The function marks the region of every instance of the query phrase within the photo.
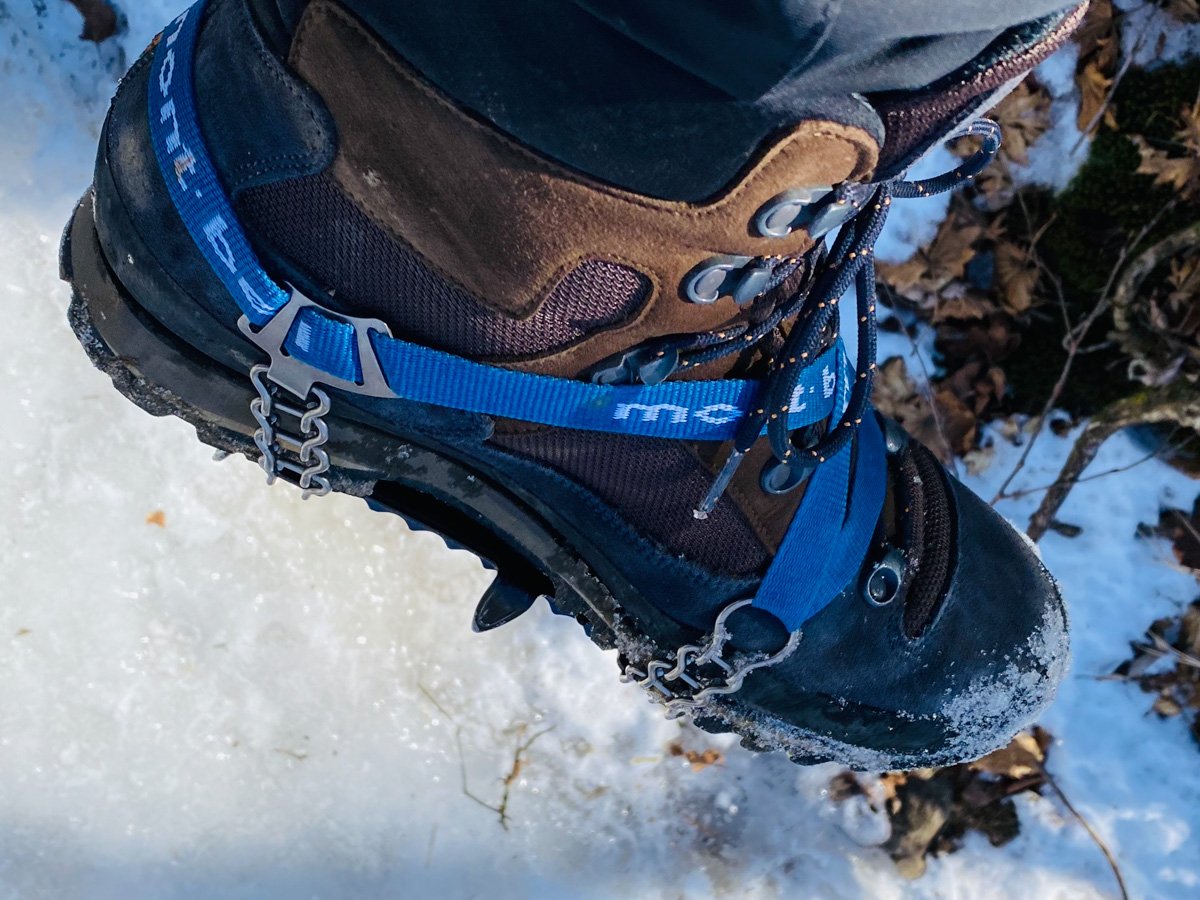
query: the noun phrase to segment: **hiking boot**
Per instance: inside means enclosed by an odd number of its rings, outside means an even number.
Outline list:
[[[1008,31],[968,66],[921,90],[843,99],[777,130],[725,187],[704,200],[665,199],[591,177],[519,142],[429,83],[396,50],[375,4],[311,0],[293,22],[263,16],[255,0],[201,1],[169,25],[123,79],[102,133],[94,180],[63,236],[62,276],[74,286],[69,318],[83,346],[121,392],[152,414],[183,417],[209,445],[259,461],[268,479],[298,485],[308,497],[341,490],[473,551],[498,571],[474,613],[477,632],[512,621],[545,596],[555,612],[575,617],[598,646],[617,649],[621,677],[710,732],[736,731],[750,749],[780,749],[802,764],[825,760],[876,770],[956,763],[1000,747],[1048,703],[1068,659],[1062,599],[1032,544],[947,473],[932,455],[866,405],[875,366],[872,246],[892,202],[945,190],[977,173],[998,148],[998,129],[973,117],[1063,41],[1081,17],[1081,9]],[[966,129],[984,145],[960,170],[927,182],[903,182],[903,171],[930,146]],[[850,360],[837,333],[839,298],[857,286],[859,358]]]

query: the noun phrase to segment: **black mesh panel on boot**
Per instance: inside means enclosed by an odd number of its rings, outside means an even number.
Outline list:
[[[603,260],[585,261],[568,274],[532,315],[520,320],[491,309],[428,267],[421,258],[372,222],[328,176],[321,174],[245,190],[236,200],[238,214],[252,236],[263,243],[337,301],[346,313],[386,321],[396,337],[474,359],[501,360],[558,351],[594,331],[627,320],[643,303],[651,286],[647,278],[630,268]]]
[[[901,485],[909,515],[913,519],[908,536],[911,543],[910,555],[915,570],[907,591],[903,620],[904,633],[911,639],[918,639],[935,617],[943,599],[953,567],[953,550],[956,540],[953,511],[943,469],[935,457],[922,445],[910,442],[900,457]]]
[[[705,521],[697,520],[691,513],[708,491],[713,477],[683,443],[635,436],[556,429],[541,429],[531,432],[496,432],[492,442],[525,458],[545,464],[591,491],[616,511],[632,527],[675,553],[722,575],[746,575],[760,570],[769,562],[769,555],[740,511],[728,497],[723,498]]]

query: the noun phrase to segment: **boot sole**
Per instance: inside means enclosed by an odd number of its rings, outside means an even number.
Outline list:
[[[540,597],[547,597],[555,611],[574,616],[597,647],[618,650],[618,666],[623,670],[627,659],[664,658],[655,643],[679,647],[702,637],[670,620],[609,571],[599,550],[577,552],[586,542],[552,523],[528,500],[440,450],[331,413],[324,418],[329,427],[330,479],[334,490],[366,499],[374,508],[398,514],[412,529],[437,533],[450,549],[467,549],[498,573],[485,595],[494,594],[516,610],[511,617],[491,623],[496,626],[517,617]],[[68,316],[74,333],[95,366],[109,376],[116,390],[151,415],[179,417],[194,427],[200,441],[226,454],[239,453],[257,463],[261,456],[252,436],[259,427],[249,408],[257,395],[247,373],[232,370],[200,353],[155,321],[117,280],[101,249],[92,213],[92,192],[82,198],[64,232],[60,253],[60,277],[73,287]],[[743,747],[756,752],[782,750],[796,763],[806,765],[859,756],[854,747],[794,725],[769,719],[730,700],[718,699],[692,722],[710,733],[738,733]],[[887,767],[886,752],[875,750],[872,768],[925,766],[930,760],[911,754],[898,754]],[[645,623],[660,637],[656,643],[647,640]]]
[[[588,615],[594,640],[607,650],[616,646],[615,634],[603,619],[621,615],[611,594],[583,561],[528,510],[479,475],[439,453],[331,414],[326,417],[330,430],[331,480],[334,490],[361,497],[404,518],[412,528],[437,533],[451,549],[467,549],[498,572],[497,580],[528,593],[531,600],[546,595],[563,611]],[[109,376],[118,392],[153,416],[177,416],[193,426],[201,442],[227,454],[239,453],[257,463],[261,457],[252,437],[258,426],[248,407],[256,395],[247,377],[201,356],[150,318],[116,280],[99,246],[89,192],[78,205],[64,232],[60,254],[60,277],[73,287],[68,316],[72,330],[95,366]]]
[[[528,507],[483,476],[439,452],[330,414],[330,479],[334,490],[367,499],[373,506],[401,516],[411,529],[436,533],[450,549],[467,549],[498,574],[488,590],[516,595],[530,603],[545,596],[559,612],[573,615],[600,649],[635,649],[644,655],[646,641],[628,626],[629,615],[593,570],[555,529]],[[240,454],[257,463],[261,457],[252,437],[258,426],[249,408],[256,395],[248,377],[202,356],[154,321],[118,283],[102,253],[92,215],[91,192],[80,201],[64,232],[60,252],[60,277],[73,288],[68,317],[72,330],[95,366],[107,375],[120,393],[152,416],[176,416],[193,426],[200,441],[225,454]],[[708,719],[696,723],[711,732],[728,732],[731,727]],[[757,734],[745,732],[742,742],[751,749],[762,749]],[[680,642],[696,638],[679,629]]]

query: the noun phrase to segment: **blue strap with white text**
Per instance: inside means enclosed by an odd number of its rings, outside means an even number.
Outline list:
[[[371,330],[369,339],[389,389],[400,399],[558,427],[700,441],[727,441],[758,400],[760,382],[726,380],[607,386],[531,374],[474,362]],[[201,136],[192,82],[195,42],[207,0],[201,0],[166,27],[154,55],[149,92],[151,138],[169,193],[195,244],[253,326],[264,326],[288,303],[291,295],[264,271],[239,224]],[[883,437],[872,415],[858,426],[856,439],[818,467],[809,480],[801,505],[755,596],[755,605],[777,616],[794,631],[841,592],[862,565],[882,504],[887,477]],[[344,382],[360,382],[362,371],[355,325],[308,307],[298,315],[283,345],[289,355]],[[840,340],[804,371],[786,412],[789,430],[826,420],[844,410],[849,365]]]

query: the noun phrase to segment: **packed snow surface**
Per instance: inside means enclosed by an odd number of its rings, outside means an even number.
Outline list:
[[[99,47],[79,41],[76,11],[60,0],[0,1],[0,303],[0,413],[5,496],[0,533],[0,898],[628,897],[633,898],[1114,898],[1115,882],[1096,845],[1056,798],[1018,797],[1023,834],[1002,850],[973,835],[960,853],[933,860],[923,878],[907,883],[877,846],[887,829],[863,802],[832,806],[824,792],[837,766],[803,769],[664,719],[568,621],[542,606],[513,624],[483,636],[468,629],[473,604],[491,577],[475,559],[343,495],[305,503],[293,489],[266,487],[258,468],[240,458],[218,463],[178,419],[153,419],[121,398],[85,358],[66,324],[67,288],[56,279],[59,231],[88,182],[102,115],[119,73],[182,4],[160,0],[123,5],[131,20],[124,35]],[[1160,505],[1190,506],[1199,486],[1156,461],[1078,486],[1060,516],[1084,529],[1073,541],[1052,533],[1040,544],[1046,563],[1062,583],[1073,621],[1074,667],[1042,722],[1057,738],[1049,764],[1061,787],[1114,851],[1134,897],[1200,897],[1200,753],[1180,723],[1145,715],[1150,699],[1130,686],[1103,680],[1154,618],[1175,613],[1198,594],[1194,577],[1177,569],[1164,542],[1134,539],[1137,523],[1157,520]],[[929,234],[940,212],[933,201],[900,214],[888,239],[893,256]],[[1072,440],[1045,435],[1021,479],[1027,487],[1052,482]],[[989,498],[1021,450],[996,432],[992,464],[970,484]],[[723,751],[726,761],[698,772],[666,750],[671,742]],[[1092,472],[1132,463],[1146,451],[1121,436],[1106,445]],[[1020,526],[1038,502],[1034,496],[1001,507]],[[890,337],[881,355],[913,350]],[[511,773],[504,827],[497,811]],[[533,739],[514,775],[514,752]]]

